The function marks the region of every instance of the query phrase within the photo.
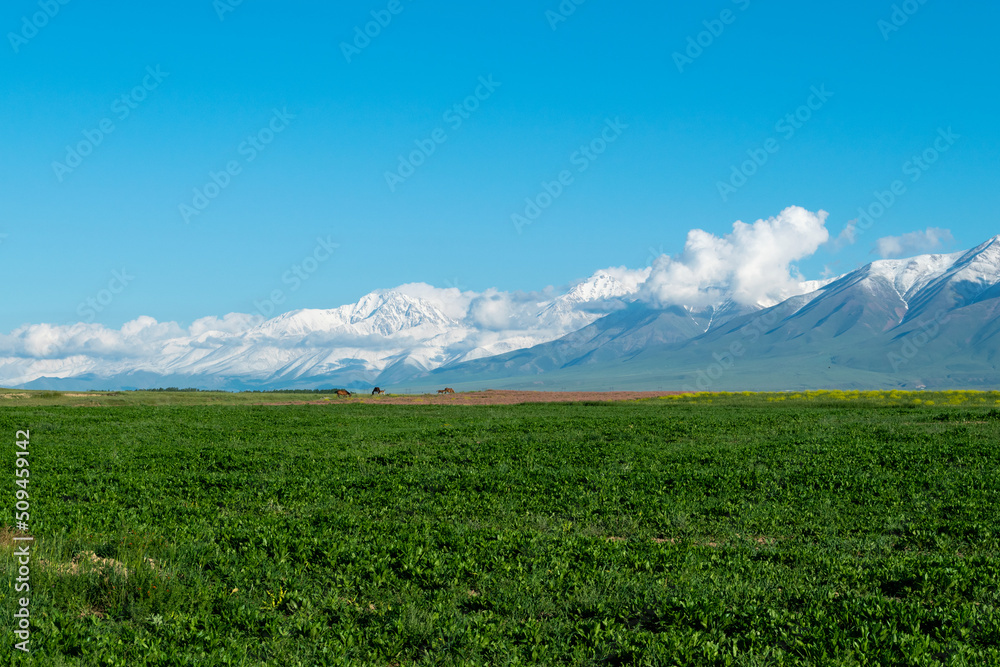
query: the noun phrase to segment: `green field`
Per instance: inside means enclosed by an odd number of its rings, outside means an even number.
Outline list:
[[[366,405],[258,406],[242,395],[140,393],[76,398],[50,393],[0,399],[4,462],[0,562],[9,585],[0,588],[0,656],[13,655],[16,563],[13,554],[15,431],[30,428],[31,654],[15,661],[29,665],[1000,665],[1000,476],[1000,393],[839,393],[684,396],[636,402],[475,407]]]

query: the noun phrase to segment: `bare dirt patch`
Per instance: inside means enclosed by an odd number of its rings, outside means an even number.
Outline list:
[[[101,619],[106,618],[106,613],[101,607],[93,606],[88,606],[80,610],[77,618],[85,618],[92,616]]]
[[[7,549],[13,549],[15,542],[14,537],[30,537],[30,534],[19,531],[15,531],[12,527],[4,525],[5,526],[0,526],[0,547]]]
[[[50,563],[44,560],[39,561],[39,565],[50,567],[61,574],[78,575],[83,563],[87,563],[92,567],[102,571],[108,569],[127,577],[129,572],[124,564],[112,558],[105,558],[99,557],[92,551],[88,551],[76,555],[70,563],[58,564]],[[156,571],[157,567],[154,559],[146,558],[144,563]]]
[[[359,396],[330,398],[308,401],[290,401],[275,403],[264,403],[268,405],[302,405],[306,404],[321,405],[349,403],[361,403],[401,405],[510,405],[528,403],[625,401],[647,399],[680,394],[684,392],[652,392],[630,391],[586,392],[499,390],[487,390],[450,394],[389,395],[379,396]]]

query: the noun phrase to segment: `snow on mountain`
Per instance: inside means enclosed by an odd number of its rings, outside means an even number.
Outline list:
[[[823,296],[830,290],[841,290],[861,285],[874,297],[883,298],[887,304],[891,303],[900,323],[910,317],[925,315],[929,307],[946,310],[959,305],[950,295],[960,294],[964,304],[986,295],[991,295],[1000,283],[1000,236],[997,236],[971,250],[944,254],[929,254],[906,259],[893,259],[877,260],[852,272],[824,281],[813,290],[789,299],[787,303],[796,303],[799,309],[804,308],[814,300]]]
[[[597,272],[591,278],[576,285],[570,291],[553,301],[561,303],[575,303],[579,304],[629,296],[636,293],[636,288],[630,288],[621,281],[606,272]]]
[[[635,291],[606,273],[599,273],[566,292],[548,300],[497,299],[507,328],[492,329],[480,327],[470,313],[459,319],[447,315],[429,299],[415,297],[396,290],[377,291],[363,296],[358,302],[331,309],[304,309],[287,312],[239,331],[200,330],[195,336],[179,330],[172,335],[152,339],[149,328],[127,326],[115,333],[94,325],[76,325],[86,330],[72,335],[62,331],[63,346],[73,345],[94,352],[98,341],[113,339],[106,347],[119,350],[131,344],[130,337],[145,338],[145,345],[154,347],[151,353],[135,356],[93,354],[46,354],[43,359],[36,351],[40,339],[57,351],[60,343],[48,331],[21,329],[6,337],[11,354],[0,358],[0,382],[17,386],[43,377],[69,378],[91,374],[106,377],[137,375],[240,378],[257,383],[290,383],[333,377],[345,384],[368,384],[389,368],[426,371],[448,363],[485,357],[547,342],[595,321],[607,311],[587,309],[596,304],[606,309],[609,301]],[[464,304],[481,297],[491,303],[494,296],[463,297]]]
[[[1000,237],[966,252],[917,257],[907,260],[879,260],[766,309],[742,304],[734,298],[703,311],[689,307],[653,308],[641,301],[553,342],[483,360],[440,368],[431,373],[432,382],[465,388],[485,381],[498,388],[526,387],[540,378],[547,387],[604,388],[616,384],[639,388],[709,390],[850,388],[869,387],[915,388],[996,387],[1000,377]],[[705,290],[721,295],[724,287]]]
[[[867,282],[875,291],[886,285],[898,300],[904,310],[900,314],[901,321],[910,307],[910,301],[913,295],[923,290],[926,286],[949,270],[963,253],[951,253],[920,256],[908,259],[895,259],[877,260],[858,271],[854,277],[857,282]]]
[[[334,384],[358,388],[373,383],[400,383],[422,372],[539,346],[584,329],[598,327],[600,336],[593,340],[592,358],[613,357],[618,348],[633,354],[651,344],[674,344],[702,336],[724,335],[745,318],[771,307],[780,308],[786,321],[797,320],[784,336],[807,335],[814,326],[850,328],[860,325],[881,333],[912,320],[916,325],[942,313],[1000,295],[1000,235],[969,251],[878,261],[834,279],[784,284],[782,290],[796,294],[778,303],[744,303],[724,283],[700,289],[714,298],[694,308],[681,304],[665,307],[649,301],[644,285],[652,269],[632,271],[623,268],[600,271],[560,293],[463,292],[418,283],[364,295],[358,302],[331,309],[301,309],[267,319],[242,314],[200,320],[188,329],[143,316],[117,330],[82,323],[68,326],[29,325],[0,338],[0,384],[18,386],[53,378],[89,378],[97,386],[163,386],[167,383],[203,386],[305,387]],[[662,281],[657,286],[659,298],[671,291]]]
[[[995,289],[1000,282],[1000,236],[995,236],[986,242],[964,253],[954,253],[959,256],[946,271],[935,281],[928,286],[932,290],[936,287],[938,291],[946,285],[957,293],[962,300],[962,305],[976,301],[988,294],[992,296]],[[944,306],[949,304],[938,304]]]
[[[360,335],[373,335],[390,336],[408,330],[422,328],[426,331],[441,331],[459,324],[427,302],[393,291],[369,293],[356,303],[329,310],[308,309],[292,311],[268,320],[247,333],[251,336],[300,336],[318,332],[329,333],[339,332]]]
[[[631,287],[604,271],[596,273],[588,279],[576,285],[567,292],[542,305],[535,317],[547,326],[574,331],[595,321],[610,311],[635,298],[638,291],[638,287]]]

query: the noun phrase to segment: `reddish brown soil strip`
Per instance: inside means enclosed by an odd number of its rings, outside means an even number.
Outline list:
[[[388,395],[380,396],[356,395],[349,397],[337,397],[333,396],[319,400],[264,403],[266,405],[315,405],[357,403],[405,405],[505,405],[527,403],[615,401],[623,401],[655,398],[663,396],[680,394],[685,392],[650,392],[628,391],[590,392],[566,392],[503,390],[488,390],[450,394]]]

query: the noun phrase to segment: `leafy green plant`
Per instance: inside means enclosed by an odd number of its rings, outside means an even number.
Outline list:
[[[159,391],[155,407],[132,399],[115,407],[5,406],[0,423],[9,430],[32,428],[33,655],[42,664],[359,664],[518,664],[879,665],[990,664],[1000,661],[1000,545],[996,512],[1000,491],[995,465],[1000,428],[991,394],[712,394],[615,404],[479,406],[169,404],[176,397]],[[0,641],[13,643],[11,593],[0,604]],[[18,565],[8,539],[0,550],[0,566],[12,582]],[[200,392],[185,394],[193,402],[212,398]]]

